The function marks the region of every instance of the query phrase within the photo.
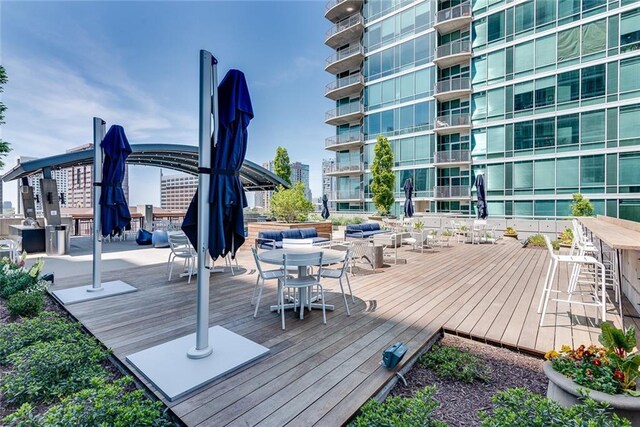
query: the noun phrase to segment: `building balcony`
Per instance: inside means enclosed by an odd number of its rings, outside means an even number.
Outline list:
[[[331,165],[325,172],[325,175],[330,176],[342,176],[361,175],[364,171],[364,166],[362,162],[358,163],[336,164]]]
[[[451,115],[436,117],[434,132],[440,135],[445,135],[459,133],[465,133],[469,132],[471,125],[470,114],[451,114]]]
[[[336,22],[362,9],[363,0],[329,0],[326,4],[325,18],[333,22]]]
[[[436,199],[446,199],[467,200],[471,198],[470,186],[461,186],[438,186],[434,187],[434,194]]]
[[[471,93],[471,80],[467,77],[461,77],[437,82],[435,86],[434,96],[439,102],[443,102],[469,96]]]
[[[437,12],[433,26],[440,34],[447,34],[457,30],[467,29],[472,20],[472,15],[470,2],[466,2],[456,6],[442,10]]]
[[[436,48],[435,56],[433,61],[439,68],[448,68],[454,65],[459,64],[468,63],[471,58],[471,44],[469,40],[456,40]]]
[[[326,71],[332,74],[336,74],[355,69],[359,69],[364,59],[364,50],[362,45],[359,43],[348,48],[336,52],[326,59],[325,71]]]
[[[364,201],[364,191],[357,189],[351,189],[349,190],[339,190],[329,193],[328,197],[330,201],[343,202]]]
[[[364,31],[364,17],[359,13],[355,14],[347,19],[340,21],[329,29],[326,33],[325,45],[335,49],[341,46],[343,46],[352,42],[359,41]]]
[[[339,151],[353,149],[363,146],[364,142],[364,134],[345,134],[343,135],[336,135],[325,139],[325,149]]]
[[[364,87],[364,77],[360,72],[346,77],[340,78],[326,85],[325,93],[325,97],[333,100],[337,100],[359,94]]]
[[[437,151],[434,155],[434,165],[445,165],[448,167],[459,165],[467,165],[471,163],[471,159],[470,150],[452,150],[448,151]]]
[[[364,106],[360,103],[351,103],[328,111],[325,115],[325,123],[333,126],[337,126],[346,124],[359,122],[364,116]]]

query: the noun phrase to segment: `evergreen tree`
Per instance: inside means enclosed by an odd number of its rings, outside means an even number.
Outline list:
[[[387,139],[379,135],[374,150],[374,157],[371,168],[372,176],[371,191],[373,195],[373,201],[376,208],[381,215],[388,214],[395,200],[393,195],[393,191],[395,179],[395,174],[392,169],[394,160],[391,146]]]

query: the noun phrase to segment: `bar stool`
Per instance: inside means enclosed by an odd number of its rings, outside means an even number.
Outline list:
[[[551,292],[562,293],[562,290],[552,290],[559,263],[564,263],[591,267],[594,276],[593,287],[589,292],[593,294],[594,302],[589,302],[573,300],[571,298],[576,292],[576,287],[572,288],[571,280],[567,287],[568,299],[553,299],[553,301],[590,306],[594,306],[601,311],[602,317],[602,321],[606,321],[606,296],[605,273],[604,265],[595,258],[591,256],[565,255],[558,255],[554,253],[551,243],[548,237],[544,236],[545,242],[551,258],[537,312],[542,312],[540,326],[542,326],[550,297]],[[598,319],[598,312],[596,309],[596,322]]]

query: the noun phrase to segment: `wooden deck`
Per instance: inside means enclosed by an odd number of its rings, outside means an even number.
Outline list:
[[[279,315],[269,312],[268,305],[275,297],[275,285],[268,282],[258,318],[254,319],[250,300],[256,275],[247,249],[240,256],[240,264],[247,267],[241,274],[217,273],[212,276],[210,298],[210,325],[217,324],[270,348],[268,356],[175,402],[164,402],[189,426],[253,425],[270,426],[340,425],[348,420],[366,400],[378,393],[393,376],[379,365],[382,349],[401,340],[410,347],[403,364],[444,331],[539,354],[563,344],[573,345],[597,341],[598,329],[593,326],[594,309],[551,303],[543,328],[538,326],[540,318],[536,310],[547,265],[547,251],[521,247],[517,241],[508,239],[493,245],[456,244],[422,254],[402,247],[397,255],[407,263],[385,267],[375,273],[354,275],[351,282],[356,302],[347,318],[337,282],[327,297],[328,302],[336,305],[336,311],[328,313],[327,324],[323,326],[319,310],[305,316],[303,322],[288,313],[285,332],[281,330]],[[104,274],[104,280],[121,279],[139,288],[136,293],[68,306],[70,313],[78,319],[126,365],[125,355],[195,332],[195,280],[187,285],[186,278],[167,282],[165,264],[125,270],[117,274]],[[71,287],[91,282],[89,276],[67,279],[55,288]],[[619,319],[611,306],[607,319],[619,325]],[[567,280],[567,271],[561,271],[560,279]]]

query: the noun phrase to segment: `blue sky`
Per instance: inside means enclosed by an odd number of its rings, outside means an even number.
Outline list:
[[[38,2],[0,1],[0,59],[8,74],[3,101],[8,108],[4,125],[0,126],[1,138],[11,143],[13,151],[6,160],[5,170],[14,165],[18,155],[43,157],[92,141],[92,116],[102,117],[107,123],[123,125],[131,143],[177,143],[197,145],[198,114],[198,51],[206,48],[219,59],[219,80],[230,67],[240,69],[246,74],[256,115],[249,128],[248,159],[260,163],[272,159],[278,144],[287,147],[291,160],[311,164],[311,188],[316,198],[321,193],[321,159],[332,155],[323,149],[325,139],[333,129],[323,123],[324,114],[333,104],[322,96],[331,76],[323,70],[325,59],[332,51],[323,44],[325,32],[331,24],[323,18],[325,1],[283,1],[132,2],[54,1]],[[159,203],[159,168],[130,167],[131,204]],[[16,186],[12,183],[4,183],[5,200],[16,201]]]

